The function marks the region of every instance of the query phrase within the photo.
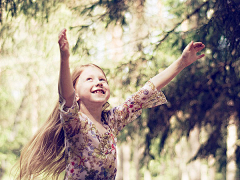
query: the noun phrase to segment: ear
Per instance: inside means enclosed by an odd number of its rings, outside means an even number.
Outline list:
[[[75,97],[76,101],[78,102],[80,98],[78,94],[76,94]]]

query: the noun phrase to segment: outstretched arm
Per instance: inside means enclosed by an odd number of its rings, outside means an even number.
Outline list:
[[[194,62],[198,59],[199,59],[205,56],[203,55],[205,54],[197,55],[198,52],[202,50],[205,46],[202,42],[195,42],[195,44],[192,40],[192,42],[187,45],[187,46],[183,51],[182,55],[174,62],[167,68],[163,71],[158,74],[151,79],[151,80],[157,89],[159,90],[165,86],[178,74],[186,67],[193,63]]]
[[[69,45],[66,34],[66,29],[64,29],[59,33],[58,40],[60,51],[60,63],[59,82],[59,86],[58,88],[61,95],[66,101],[65,105],[68,107],[71,107],[73,102],[74,94],[74,89],[71,77],[70,69],[69,64],[69,55],[70,57],[69,49]]]

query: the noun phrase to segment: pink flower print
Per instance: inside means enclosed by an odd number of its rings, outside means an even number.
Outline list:
[[[104,153],[107,154],[108,154],[108,150]]]
[[[86,159],[79,156],[79,166],[82,164],[84,167],[84,160]]]
[[[115,138],[113,134],[112,133],[110,134],[112,138],[114,143],[116,143],[115,140]]]
[[[73,173],[74,171],[74,169],[71,169],[70,172]]]
[[[111,151],[115,150],[115,147],[112,143],[112,147]]]

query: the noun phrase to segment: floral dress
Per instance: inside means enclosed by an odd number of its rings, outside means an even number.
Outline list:
[[[66,172],[65,176],[65,180],[107,180],[115,179],[117,169],[116,147],[117,139],[116,137],[123,127],[138,117],[142,112],[142,108],[149,108],[166,103],[166,98],[162,92],[157,90],[151,81],[148,81],[141,89],[128,98],[122,105],[115,107],[108,111],[103,111],[102,125],[107,131],[105,134],[100,134],[95,125],[87,116],[79,111],[78,103],[75,100],[71,108],[64,107],[65,101],[59,94],[60,110],[60,117],[65,133]]]

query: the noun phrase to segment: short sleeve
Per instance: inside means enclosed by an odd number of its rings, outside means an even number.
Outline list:
[[[154,85],[151,81],[148,81],[141,89],[126,99],[126,100],[123,104],[112,109],[108,112],[109,118],[109,123],[116,131],[116,135],[120,131],[129,123],[136,119],[137,117],[141,115],[143,107],[144,108],[150,108],[161,105],[167,102],[166,98],[162,91],[158,91]]]

